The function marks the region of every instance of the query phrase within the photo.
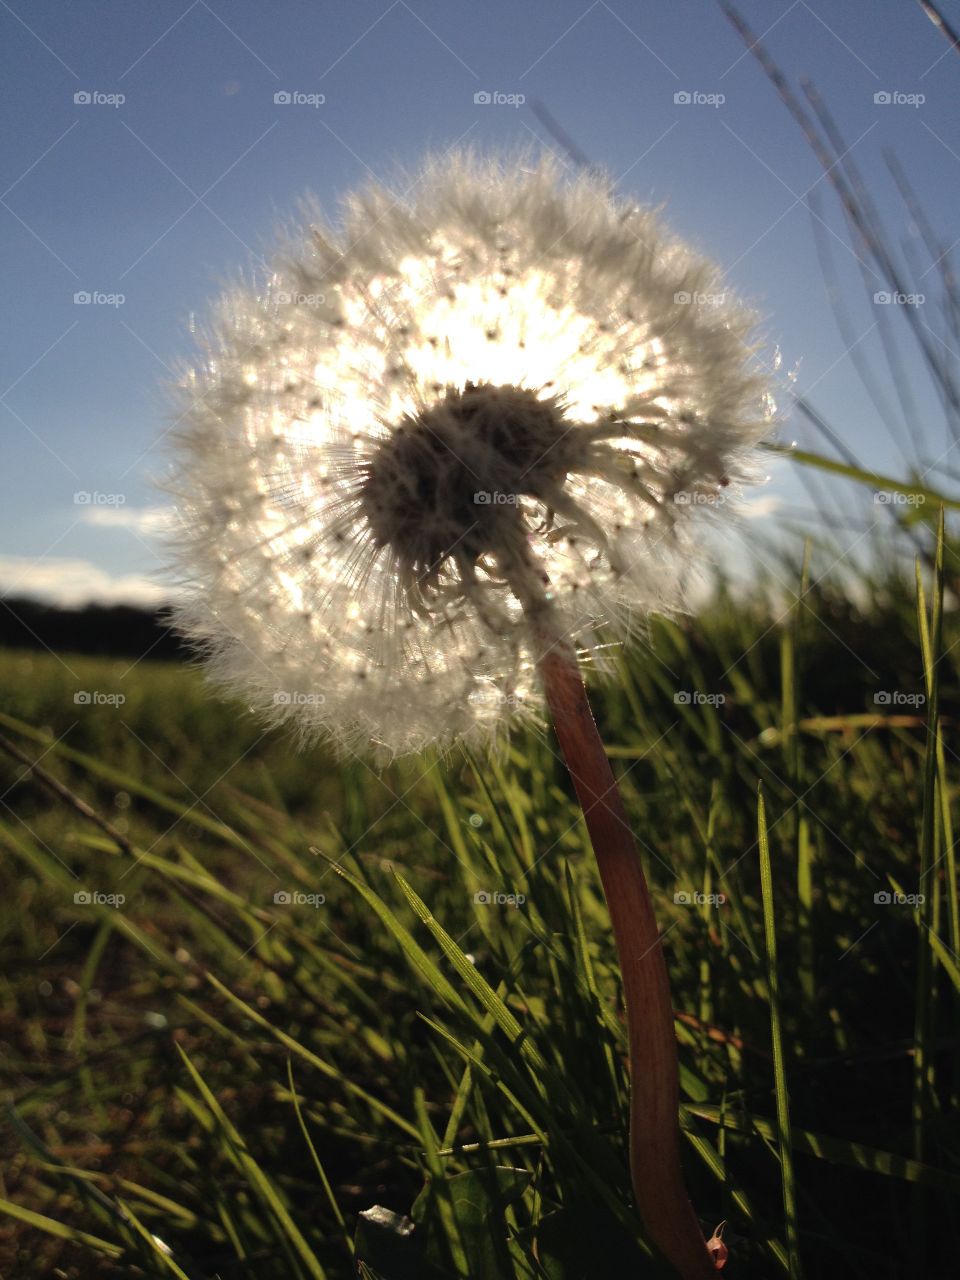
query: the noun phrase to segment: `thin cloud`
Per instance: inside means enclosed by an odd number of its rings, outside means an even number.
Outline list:
[[[112,604],[128,604],[149,607],[170,601],[174,593],[171,587],[139,574],[113,574],[92,562],[77,558],[48,557],[38,561],[26,556],[0,556],[0,595],[25,595],[46,600],[65,607],[78,607],[89,603]]]
[[[154,535],[164,532],[172,526],[173,516],[173,508],[160,506],[137,508],[120,505],[91,505],[82,508],[81,523],[89,526],[127,529],[145,536]]]
[[[748,519],[758,519],[774,514],[781,508],[782,504],[781,498],[774,494],[767,494],[742,502],[738,507],[738,514],[742,517]]]

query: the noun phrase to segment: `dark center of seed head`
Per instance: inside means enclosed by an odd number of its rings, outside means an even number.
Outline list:
[[[521,523],[520,500],[525,497],[549,502],[549,494],[563,484],[569,465],[569,425],[564,419],[556,398],[542,399],[526,388],[467,383],[463,390],[449,388],[442,400],[418,415],[405,417],[378,445],[365,467],[360,492],[361,509],[377,546],[392,548],[402,569],[415,574],[432,573],[449,556],[466,557],[471,563],[487,552],[505,549]]]

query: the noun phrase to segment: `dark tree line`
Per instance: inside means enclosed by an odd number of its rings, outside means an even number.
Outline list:
[[[188,655],[171,627],[166,611],[161,608],[154,610],[125,605],[108,606],[92,604],[76,609],[68,609],[24,598],[0,599],[0,647],[122,657],[139,657],[148,652],[152,659],[181,659]]]

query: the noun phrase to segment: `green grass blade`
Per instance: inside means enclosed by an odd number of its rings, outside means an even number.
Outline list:
[[[177,1050],[212,1117],[229,1142],[243,1171],[265,1206],[276,1221],[285,1239],[303,1264],[307,1274],[315,1280],[326,1280],[326,1273],[294,1221],[274,1186],[247,1149],[245,1141],[229,1120],[222,1108],[182,1047],[178,1043]]]
[[[119,1258],[124,1252],[122,1247],[83,1231],[73,1228],[68,1225],[8,1200],[0,1198],[0,1212],[59,1239],[83,1245],[97,1253],[110,1258]]]
[[[766,968],[776,1104],[779,1152],[790,1280],[803,1280],[799,1252],[799,1233],[795,1184],[790,1137],[790,1110],[783,1051],[777,958],[777,940],[771,864],[764,799],[762,789],[758,793],[757,821],[763,917],[767,964]]]

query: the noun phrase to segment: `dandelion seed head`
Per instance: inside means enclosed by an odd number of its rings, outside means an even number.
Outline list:
[[[775,411],[752,344],[755,318],[725,290],[715,269],[668,233],[657,215],[617,199],[596,175],[567,179],[549,158],[526,167],[465,152],[426,163],[402,196],[375,182],[347,199],[338,227],[325,226],[317,211],[283,244],[263,285],[236,288],[221,300],[205,335],[203,359],[181,381],[174,484],[179,515],[175,562],[188,588],[179,623],[207,655],[210,672],[275,722],[291,722],[305,738],[325,737],[346,752],[374,748],[386,756],[499,733],[513,717],[537,714],[536,657],[523,611],[533,598],[549,604],[556,624],[587,655],[601,650],[600,628],[620,636],[651,611],[681,608],[683,580],[703,562],[702,523],[721,507],[713,499],[755,477],[754,451]]]

